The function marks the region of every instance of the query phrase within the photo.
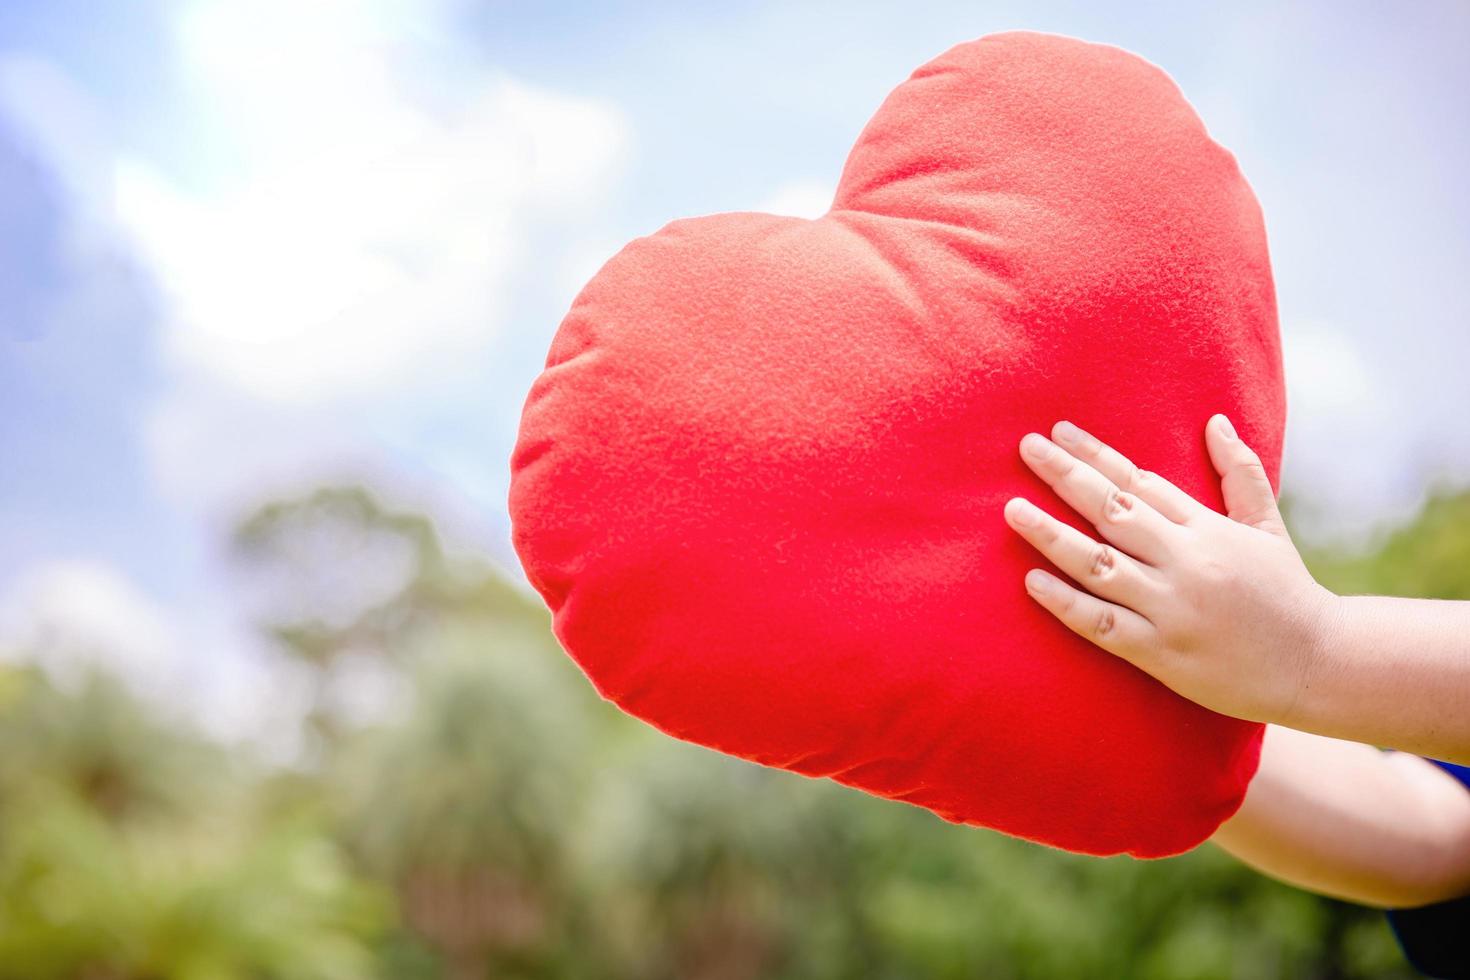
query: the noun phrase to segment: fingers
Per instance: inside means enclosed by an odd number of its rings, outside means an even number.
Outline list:
[[[1133,494],[1146,502],[1164,516],[1177,523],[1184,523],[1208,508],[1161,476],[1141,469],[1119,452],[1070,422],[1061,420],[1052,429],[1052,439],[1075,457],[1089,464],[1121,490]]]
[[[1021,441],[1021,454],[1026,464],[1051,487],[1062,499],[1096,527],[1101,535],[1134,557],[1150,564],[1156,564],[1167,555],[1182,529],[1135,495],[1122,491],[1093,467],[1062,450],[1043,436],[1032,432]]]
[[[1034,569],[1026,575],[1026,590],[1039,604],[1074,632],[1105,650],[1136,664],[1144,660],[1154,645],[1156,635],[1153,625],[1136,613],[1083,592],[1039,569]]]
[[[1022,498],[1013,498],[1005,507],[1006,520],[1021,536],[1088,592],[1146,615],[1146,608],[1160,591],[1149,570],[1109,545],[1097,541],[1043,511]]]
[[[1223,415],[1214,415],[1206,425],[1206,443],[1211,460],[1222,481],[1222,491],[1228,515],[1233,520],[1274,533],[1285,534],[1285,528],[1270,481],[1258,456],[1239,438],[1229,420]]]

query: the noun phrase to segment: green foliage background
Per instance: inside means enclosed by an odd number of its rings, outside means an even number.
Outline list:
[[[1081,858],[938,820],[928,813],[821,782],[746,764],[660,736],[602,702],[553,641],[545,608],[488,564],[447,553],[428,518],[385,510],[367,491],[342,487],[264,507],[240,527],[232,544],[241,569],[290,593],[292,607],[261,624],[310,676],[316,693],[302,763],[272,766],[210,741],[101,673],[59,687],[33,666],[0,667],[0,979],[109,979],[610,977],[727,980],[762,977],[1216,978],[1410,976],[1380,914],[1304,894],[1261,878],[1208,847],[1165,862]],[[1470,598],[1470,493],[1436,495],[1417,519],[1365,553],[1311,555],[1318,576],[1337,590]],[[367,658],[407,694],[399,705],[368,722],[347,716],[332,695],[340,673]],[[339,601],[381,553],[409,562],[401,584],[342,615]],[[42,651],[13,651],[12,665],[45,657]]]

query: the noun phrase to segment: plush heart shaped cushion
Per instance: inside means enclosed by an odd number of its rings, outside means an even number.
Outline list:
[[[1196,846],[1238,807],[1258,760],[1261,727],[1209,713],[1071,634],[1027,599],[1022,575],[1040,560],[1003,525],[1003,502],[1021,493],[1075,518],[1018,462],[1018,439],[1068,417],[1217,507],[1221,504],[1201,435],[1211,412],[1226,411],[1276,474],[1285,411],[1273,286],[1260,208],[1230,153],[1215,143],[1166,73],[1125,51],[1057,36],[1008,32],[959,45],[921,68],[891,94],[851,150],[830,213],[816,220],[736,212],[676,221],[620,250],[574,300],[525,405],[509,490],[514,545],[531,582],[552,609],[555,634],[605,697],[667,733],[736,755],[926,807],[943,817],[1086,853],[1161,856]]]

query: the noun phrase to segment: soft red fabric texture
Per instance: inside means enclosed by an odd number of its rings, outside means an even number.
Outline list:
[[[1217,145],[1166,73],[1122,49],[1022,31],[960,44],[919,69],[884,102],[849,155],[831,211],[817,221],[741,212],[678,220],[620,250],[576,297],[525,404],[509,493],[514,545],[531,582],[552,609],[556,636],[605,697],[669,734],[746,758],[926,807],[943,817],[1090,854],[1168,855],[1196,846],[1237,808],[1257,764],[1262,727],[1212,714],[1068,632],[1026,597],[1022,576],[1040,559],[1002,523],[1003,502],[1021,493],[1079,522],[1017,459],[1018,439],[1068,417],[1217,508],[1220,494],[1203,448],[1208,415],[1226,411],[1276,476],[1285,405],[1273,287],[1261,212],[1231,153]]]

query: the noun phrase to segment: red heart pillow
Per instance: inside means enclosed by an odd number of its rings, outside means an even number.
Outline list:
[[[891,94],[850,152],[831,212],[816,221],[739,212],[676,221],[620,250],[574,300],[524,407],[509,498],[514,544],[531,582],[553,610],[556,635],[605,697],[672,736],[928,808],[944,817],[1091,854],[1169,855],[1196,846],[1236,809],[1257,764],[1261,727],[1207,712],[1069,633],[1027,599],[1022,575],[1039,559],[1004,526],[1001,507],[1013,494],[1049,499],[1016,455],[1021,435],[1068,417],[1217,507],[1221,504],[1201,438],[1209,414],[1225,411],[1276,472],[1285,405],[1273,289],[1261,212],[1232,155],[1215,142],[1165,72],[1120,49],[1035,33],[1004,33],[957,46],[917,71]]]

